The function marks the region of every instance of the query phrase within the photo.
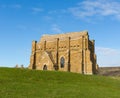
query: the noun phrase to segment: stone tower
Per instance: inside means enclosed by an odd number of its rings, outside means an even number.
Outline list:
[[[62,34],[50,35],[44,35],[39,42],[35,41],[32,42],[32,50],[31,54],[30,61],[29,69],[46,70],[53,70],[66,71],[79,73],[86,74],[93,74],[97,72],[98,66],[96,62],[96,58],[94,46],[95,41],[93,40],[89,40],[89,36],[87,31],[84,31],[80,32],[74,32]]]

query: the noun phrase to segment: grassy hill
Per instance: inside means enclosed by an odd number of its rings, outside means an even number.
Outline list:
[[[74,73],[64,72],[46,71],[39,71],[24,69],[5,68],[0,68],[0,98],[120,98],[120,79],[119,77],[114,79],[110,77],[101,76],[93,75],[83,75]]]

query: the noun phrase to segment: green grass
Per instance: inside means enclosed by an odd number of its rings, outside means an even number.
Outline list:
[[[95,75],[83,75],[74,73],[64,72],[46,71],[40,71],[24,69],[5,68],[0,68],[0,98],[120,98],[120,79],[115,79],[108,77],[99,76]]]

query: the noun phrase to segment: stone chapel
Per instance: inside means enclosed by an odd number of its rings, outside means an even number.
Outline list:
[[[97,72],[98,68],[98,66],[96,62],[95,47],[94,49],[95,42],[94,40],[90,40],[89,37],[88,32],[86,31],[83,31],[79,32],[74,32],[61,34],[51,35],[43,35],[40,41],[39,42],[35,41],[32,42],[32,50],[30,60],[30,64],[28,68],[30,69],[43,70],[52,70],[65,71],[78,73],[85,74],[94,74]]]

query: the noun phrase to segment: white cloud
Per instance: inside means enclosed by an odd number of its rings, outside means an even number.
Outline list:
[[[49,14],[55,14],[59,12],[56,10],[52,10],[47,13]]]
[[[36,7],[32,8],[32,10],[34,13],[38,13],[43,11],[43,9],[41,8]]]
[[[53,18],[50,16],[44,16],[43,18],[48,21],[48,20],[52,20]]]
[[[50,14],[60,14],[58,13],[62,14],[67,13],[67,10],[63,9],[58,9],[60,10],[51,10],[47,13]]]
[[[109,56],[110,54],[110,56],[113,55],[118,55],[119,54],[120,56],[120,50],[113,49],[109,48],[97,47],[96,48],[96,52],[99,52],[100,54]]]
[[[58,25],[54,24],[53,23],[51,30],[56,33],[61,33],[62,31],[60,27]]]
[[[0,5],[1,8],[14,8],[19,9],[23,7],[19,4],[13,4],[11,5],[4,4]]]
[[[120,2],[118,2],[115,0],[84,0],[84,1],[77,4],[76,7],[72,7],[68,9],[70,13],[71,12],[74,16],[81,18],[89,17],[94,16],[112,16],[116,18],[120,18]]]
[[[100,47],[96,47],[97,61],[100,66],[120,66],[120,50],[109,48]]]
[[[15,4],[10,6],[11,8],[15,8],[19,9],[23,7],[19,4]]]

